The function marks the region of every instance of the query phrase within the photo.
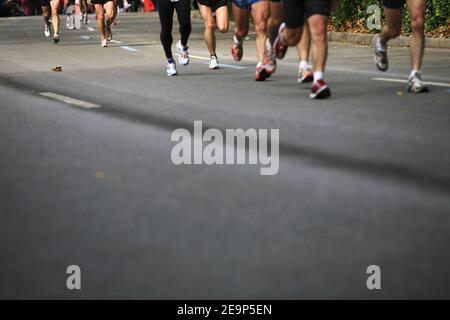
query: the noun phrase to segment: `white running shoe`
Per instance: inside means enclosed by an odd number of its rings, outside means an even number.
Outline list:
[[[179,40],[176,45],[179,55],[178,59],[181,65],[188,65],[190,60],[188,51],[188,47],[183,47],[182,43],[181,45],[181,40]]]
[[[57,44],[60,40],[59,36],[58,34],[54,34],[53,39],[52,37],[52,42],[53,44]]]
[[[107,47],[107,40],[106,39],[102,39],[101,42],[101,47]]]
[[[217,56],[213,55],[215,56],[211,56],[210,60],[209,69],[212,70],[219,69],[219,63],[217,57]]]
[[[425,85],[421,79],[421,73],[416,72],[413,76],[409,78],[408,91],[411,92],[415,93],[428,92],[429,90],[427,86]]]
[[[168,76],[173,76],[177,74],[176,66],[175,62],[167,62],[166,68],[166,72]]]
[[[48,38],[52,35],[51,34],[50,27],[47,25],[45,25],[44,32],[45,37]]]

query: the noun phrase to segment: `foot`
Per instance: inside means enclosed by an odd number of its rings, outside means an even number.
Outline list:
[[[49,38],[51,36],[50,27],[47,25],[45,25],[44,30],[44,34],[46,38]]]
[[[375,38],[374,51],[374,60],[378,69],[383,72],[388,70],[388,64],[387,47],[382,45],[380,39],[379,35]]]
[[[166,68],[166,72],[168,76],[173,76],[177,74],[176,66],[175,62],[167,62]]]
[[[256,71],[254,80],[257,81],[264,81],[270,76],[267,71],[266,72],[265,66],[263,63],[259,62],[256,67]]]
[[[212,70],[219,69],[219,63],[216,55],[212,55],[214,56],[211,56],[210,60],[209,69]]]
[[[421,74],[417,72],[413,75],[413,76],[409,78],[408,90],[409,92],[418,93],[422,93],[429,92],[429,90],[427,86],[425,85],[421,79]]]
[[[111,41],[113,37],[113,36],[110,26],[107,26],[106,24],[106,39],[107,41]]]
[[[188,65],[190,60],[188,51],[188,47],[184,47],[181,43],[181,40],[179,40],[176,45],[179,55],[178,59],[181,65]]]
[[[107,39],[105,38],[101,40],[101,47],[107,47]]]
[[[276,58],[275,53],[270,44],[270,42],[268,38],[266,41],[266,48],[264,53],[264,57],[263,62],[264,66],[269,78],[276,70]]]
[[[285,28],[285,23],[282,23],[279,28],[278,32],[278,36],[276,38],[274,42],[274,48],[276,56],[279,59],[283,59],[287,51],[288,47],[283,41],[283,32]]]
[[[327,85],[323,79],[318,79],[313,85],[311,89],[310,98],[313,99],[321,99],[328,98],[331,94],[331,92]]]
[[[57,44],[60,40],[59,36],[58,34],[54,34],[53,39],[52,37],[52,42],[53,44]]]
[[[243,56],[243,50],[242,41],[237,41],[236,37],[234,37],[233,44],[231,48],[231,52],[232,56],[235,61],[241,61],[241,60]]]
[[[299,66],[298,74],[297,83],[308,83],[313,81],[313,73],[312,68],[309,64],[306,68]]]

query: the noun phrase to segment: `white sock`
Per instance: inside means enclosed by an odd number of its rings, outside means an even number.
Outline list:
[[[299,68],[305,70],[309,68],[309,64],[308,61],[304,60],[301,60],[299,64]]]
[[[375,44],[378,51],[386,51],[386,47],[381,43],[380,37],[377,37],[376,42]]]
[[[233,39],[234,43],[238,45],[242,43],[242,39],[239,41],[236,36],[235,34],[233,37]]]
[[[413,76],[414,78],[416,74],[419,74],[420,76],[421,71],[419,70],[412,70],[410,74],[409,79],[413,78]]]
[[[319,80],[323,79],[323,72],[321,71],[315,71],[314,74],[314,83],[315,83]]]

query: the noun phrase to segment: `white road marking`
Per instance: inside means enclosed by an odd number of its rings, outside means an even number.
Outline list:
[[[112,40],[109,41],[111,42],[119,44],[122,44],[123,42],[112,39]]]
[[[86,36],[85,35],[81,36],[82,39],[86,39],[87,40],[92,39],[92,37]]]
[[[100,105],[81,100],[66,96],[51,92],[40,92],[39,95],[49,98],[53,99],[72,105],[88,109],[95,108],[100,108],[101,106]]]
[[[408,83],[408,80],[402,79],[383,78],[372,78],[372,80],[381,81],[393,82],[402,83]],[[433,86],[450,87],[450,84],[448,83],[434,82],[430,82],[424,81],[424,85],[425,84]]]
[[[226,64],[219,63],[219,67],[234,69],[247,69],[247,67],[240,66],[236,65]],[[202,60],[209,61],[210,59],[210,58],[198,56],[196,55],[190,55],[190,58]],[[179,56],[179,54],[175,54],[178,56]],[[209,64],[208,62],[207,64]]]
[[[121,48],[129,51],[136,52],[134,51],[138,51],[140,50],[127,46],[120,46]]]
[[[87,26],[87,30],[91,31],[95,31],[95,29],[93,27]]]

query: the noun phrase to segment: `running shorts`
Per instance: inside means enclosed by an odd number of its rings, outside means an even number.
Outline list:
[[[285,22],[287,28],[291,29],[298,28],[302,27],[306,19],[313,15],[318,14],[328,16],[330,15],[331,7],[331,0],[283,0],[283,9]]]
[[[402,8],[405,2],[405,0],[383,0],[382,2],[384,7],[392,9],[398,9]]]
[[[94,4],[99,4],[103,5],[110,1],[114,1],[112,0],[91,0],[91,3]]]
[[[261,1],[262,0],[233,0],[233,3],[237,6],[242,9],[245,9],[250,10],[252,5],[253,5]]]
[[[38,0],[37,2],[40,7],[43,7],[50,6],[50,0]]]
[[[207,7],[211,8],[214,13],[217,9],[218,9],[223,6],[227,6],[228,4],[228,0],[198,0],[198,3],[201,5],[207,6]]]

